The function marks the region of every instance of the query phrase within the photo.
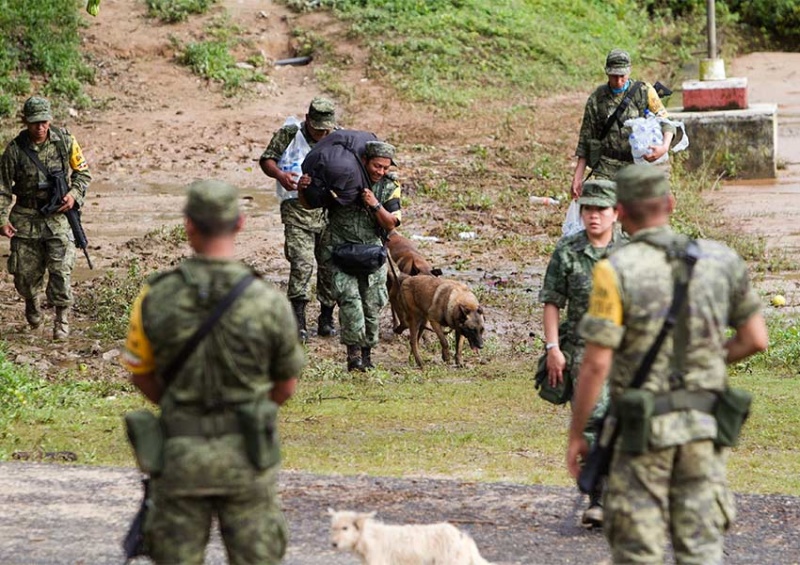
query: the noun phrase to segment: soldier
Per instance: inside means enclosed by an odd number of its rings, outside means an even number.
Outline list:
[[[308,151],[319,141],[336,128],[335,109],[332,102],[323,98],[313,98],[304,121],[298,125],[286,125],[276,132],[260,158],[260,167],[265,174],[277,181],[277,194],[281,202],[280,209],[285,237],[284,253],[291,266],[287,294],[293,306],[301,340],[305,342],[308,336],[306,324],[306,307],[310,297],[311,278],[315,260],[317,264],[317,293],[320,304],[317,333],[323,337],[335,335],[333,312],[335,302],[332,294],[331,271],[329,264],[321,260],[321,253],[327,239],[327,212],[322,208],[308,210],[298,202],[297,181],[301,173],[300,166]],[[291,147],[292,156],[286,155]]]
[[[252,270],[234,259],[236,237],[243,225],[236,188],[221,181],[198,181],[190,184],[184,213],[187,237],[196,254],[177,268],[151,277],[133,305],[123,363],[132,374],[132,381],[150,401],[160,404],[164,441],[162,470],[151,479],[152,506],[144,525],[145,543],[156,564],[202,564],[213,516],[217,518],[230,563],[277,564],[282,560],[287,542],[287,529],[276,494],[279,454],[274,428],[277,408],[292,395],[305,358],[289,303],[283,294],[257,277],[240,293],[188,355],[181,367],[167,374],[174,359],[194,333],[241,282],[253,276]]]
[[[727,448],[717,445],[718,423],[717,396],[728,387],[725,363],[733,363],[767,348],[767,333],[758,298],[751,286],[744,261],[724,244],[707,240],[696,241],[699,256],[691,272],[684,257],[689,245],[688,237],[672,232],[668,222],[675,205],[665,173],[648,165],[632,165],[617,174],[618,215],[624,230],[632,236],[629,243],[595,266],[589,308],[577,331],[587,342],[574,403],[567,455],[568,470],[577,477],[588,447],[582,432],[609,371],[612,412],[624,400],[636,399],[642,410],[631,406],[616,413],[618,420],[635,419],[641,411],[641,421],[629,427],[622,425],[616,442],[604,502],[604,531],[615,563],[663,563],[667,531],[670,535],[677,563],[721,564],[723,536],[734,518],[733,498],[726,481]],[[661,330],[673,299],[676,280],[688,280],[688,292],[676,323],[661,346],[639,391],[629,388],[640,364]],[[648,427],[650,437],[638,442],[640,453],[627,446]]]
[[[372,186],[363,190],[361,198],[351,205],[343,206],[332,206],[329,210],[331,245],[328,252],[338,245],[348,243],[382,245],[381,234],[385,235],[400,224],[401,218],[400,202],[401,188],[390,168],[394,163],[395,147],[387,143],[376,141],[366,143],[365,156],[361,158]],[[372,348],[379,342],[379,314],[388,301],[388,293],[386,285],[387,265],[368,275],[354,275],[346,273],[333,264],[333,288],[339,310],[342,343],[347,347],[347,367],[349,371],[363,371],[374,367],[371,357]],[[301,181],[306,183],[311,179],[305,174]]]
[[[615,229],[617,215],[614,207],[616,203],[616,187],[613,181],[592,179],[585,183],[581,196],[578,200],[585,229],[560,240],[548,265],[539,299],[544,305],[543,323],[546,345],[548,376],[551,386],[556,386],[565,379],[569,380],[573,391],[576,386],[577,374],[583,355],[584,341],[577,333],[578,323],[587,310],[591,288],[591,274],[593,266],[612,251],[624,244],[626,240],[619,230]],[[608,404],[608,390],[605,386],[583,432],[590,446],[594,443],[599,421],[605,415]],[[582,516],[582,523],[588,527],[602,526],[601,488],[590,494],[589,506]],[[566,318],[559,326],[560,310],[566,307]]]
[[[630,132],[622,126],[627,119],[643,117],[646,109],[658,117],[667,118],[667,112],[655,89],[649,83],[630,80],[631,60],[629,53],[620,49],[612,49],[606,59],[605,72],[608,78],[607,83],[600,86],[592,93],[586,103],[576,153],[578,159],[572,182],[572,198],[580,196],[586,168],[588,163],[595,178],[611,180],[622,167],[634,162],[628,137]],[[663,143],[659,146],[651,146],[652,152],[643,157],[648,161],[656,161],[668,151],[676,130],[674,126],[662,122]],[[601,137],[607,122],[624,100],[628,100],[628,105],[611,124],[605,136]]]
[[[51,125],[52,115],[49,100],[35,96],[27,99],[23,106],[23,120],[26,127],[7,147],[0,162],[0,234],[11,239],[8,269],[13,276],[16,290],[25,300],[25,318],[32,329],[38,328],[42,321],[40,295],[44,285],[44,274],[48,274],[46,293],[47,299],[56,309],[53,331],[53,339],[65,339],[69,334],[68,311],[73,301],[70,281],[76,255],[73,235],[64,212],[82,206],[91,177],[88,166],[78,143],[68,130]],[[67,173],[70,189],[56,213],[45,216],[39,211],[49,203],[54,185],[51,175],[45,175],[25,150],[32,151],[50,173]],[[17,198],[9,215],[13,195]]]

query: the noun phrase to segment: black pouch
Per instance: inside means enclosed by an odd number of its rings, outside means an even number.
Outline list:
[[[127,414],[124,418],[128,438],[133,448],[137,463],[141,471],[153,477],[158,476],[163,469],[164,461],[164,452],[165,434],[160,419],[153,413],[148,410],[138,410]]]
[[[745,390],[733,388],[729,388],[718,395],[718,399],[714,411],[714,415],[717,422],[718,432],[715,442],[717,446],[730,447],[736,446],[743,426],[748,417],[753,396]]]
[[[617,415],[620,422],[620,449],[625,452],[633,454],[642,454],[648,450],[649,444],[651,425],[655,404],[655,398],[652,392],[640,389],[628,389],[623,392],[616,404]]]
[[[594,170],[598,165],[602,156],[603,150],[602,141],[595,139],[590,139],[588,142],[588,147],[587,164]]]
[[[348,243],[335,246],[332,251],[332,259],[334,263],[339,269],[352,276],[368,275],[373,273],[382,267],[387,258],[387,252],[385,247],[381,245]]]
[[[248,458],[255,468],[261,471],[269,468],[279,463],[280,459],[280,448],[276,430],[277,404],[266,398],[262,398],[237,406],[237,416],[243,437]]]
[[[566,359],[566,366],[561,383],[554,387],[549,384],[548,374],[546,362],[547,360],[547,354],[542,355],[539,359],[537,370],[535,377],[535,386],[538,391],[539,396],[547,402],[557,405],[561,405],[566,403],[571,399],[573,391],[571,381],[567,376],[571,363],[570,354],[561,350]]]

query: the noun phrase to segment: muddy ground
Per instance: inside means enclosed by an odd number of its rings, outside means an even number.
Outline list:
[[[270,68],[268,80],[248,96],[230,98],[175,64],[171,35],[185,41],[195,38],[209,18],[196,18],[174,27],[145,19],[143,3],[130,0],[103,0],[99,19],[88,18],[83,40],[97,71],[97,82],[87,88],[96,106],[64,114],[66,123],[81,142],[95,178],[87,198],[84,221],[96,270],[90,272],[79,255],[74,284],[76,296],[92,294],[107,271],[124,272],[134,259],[145,271],[168,266],[189,253],[185,245],[173,245],[163,234],[179,223],[183,186],[194,178],[222,177],[241,186],[249,222],[240,240],[239,256],[260,268],[275,284],[283,284],[289,272],[282,254],[283,235],[271,181],[260,172],[256,161],[274,129],[289,115],[301,116],[309,100],[322,92],[314,77],[315,66]],[[321,477],[286,471],[282,477],[284,503],[294,534],[287,563],[295,565],[355,563],[352,557],[335,554],[327,548],[326,507],[376,509],[386,521],[411,522],[450,520],[473,533],[485,556],[500,563],[601,563],[608,557],[602,537],[576,526],[583,502],[572,489],[502,484],[491,485],[429,479],[390,480],[365,477]],[[0,468],[0,564],[97,564],[121,562],[117,543],[138,502],[137,473],[131,469],[51,466],[25,463],[1,463]],[[474,143],[495,143],[497,124],[441,118],[434,109],[411,108],[365,70],[365,50],[338,35],[337,56],[347,61],[340,80],[352,86],[347,99],[339,101],[342,125],[375,131],[404,147],[432,147],[434,155],[409,151],[399,160],[406,194],[413,196],[422,180],[457,167]],[[796,88],[800,56],[755,53],[734,62],[731,72],[750,79],[750,101],[779,103],[779,151],[783,165],[777,182],[724,186],[710,195],[743,231],[769,235],[771,244],[797,254],[798,241],[796,196],[800,186],[800,113]],[[91,320],[79,309],[73,315],[73,335],[67,345],[51,346],[48,325],[33,333],[25,328],[22,305],[5,270],[0,275],[0,329],[12,359],[31,364],[47,375],[84,366],[85,373],[107,379],[125,378],[114,359],[121,343],[98,339],[88,331]],[[480,254],[476,246],[442,234],[441,227],[450,213],[429,199],[407,207],[404,228],[408,234],[439,237],[440,242],[421,244],[434,264],[474,285],[514,287],[521,292],[539,289],[544,260],[490,252]],[[800,522],[800,501],[796,498],[740,495],[741,519],[727,540],[728,563],[800,563],[800,537],[793,526]],[[265,0],[229,0],[219,3],[270,61],[295,55],[290,31],[299,25],[333,38],[342,29],[323,14],[295,15]],[[530,102],[536,109],[538,135],[551,135],[562,150],[563,167],[568,168],[586,92]],[[531,320],[511,310],[491,307],[486,329],[510,342],[529,340]],[[467,210],[459,218],[480,226],[479,237],[488,242],[504,229],[525,230],[529,219]],[[377,355],[379,364],[406,363],[407,353],[403,339],[383,343]],[[798,303],[797,284],[791,279],[765,277],[760,284],[784,292],[792,305]],[[341,348],[333,341],[311,340],[310,355],[339,356]],[[218,539],[209,551],[209,563],[223,562]],[[0,240],[0,254],[7,256],[9,242]]]

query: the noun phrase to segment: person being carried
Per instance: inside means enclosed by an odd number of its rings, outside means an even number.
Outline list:
[[[69,335],[68,311],[72,304],[71,273],[75,263],[76,252],[71,229],[65,212],[82,207],[92,177],[78,142],[68,130],[51,125],[53,117],[49,101],[42,97],[34,96],[27,99],[23,106],[23,120],[26,128],[10,142],[0,160],[0,234],[11,239],[8,269],[13,276],[16,290],[25,300],[25,317],[30,327],[36,330],[42,323],[41,298],[45,273],[48,277],[45,293],[48,300],[56,309],[52,337],[57,340],[64,339]],[[52,193],[55,188],[52,174],[64,174],[70,187],[62,205],[55,213],[46,216],[40,211],[50,203]],[[46,175],[26,152],[32,152],[50,173]],[[12,195],[16,198],[12,209]]]
[[[322,208],[310,210],[305,208],[298,202],[297,182],[301,173],[300,167],[306,155],[314,145],[336,128],[335,107],[330,100],[317,97],[311,101],[304,121],[296,125],[285,125],[275,133],[259,160],[260,167],[267,176],[276,179],[276,193],[281,202],[280,211],[285,235],[284,254],[290,265],[290,271],[287,294],[292,304],[301,340],[307,341],[306,309],[311,295],[311,281],[315,261],[317,266],[317,280],[316,291],[320,306],[317,328],[317,335],[324,337],[336,335],[333,316],[335,302],[332,291],[332,273],[330,265],[321,256],[328,237],[326,211]]]
[[[548,378],[551,386],[556,386],[566,379],[570,382],[573,393],[577,386],[577,374],[583,357],[584,341],[577,333],[577,324],[587,311],[591,289],[591,273],[595,264],[614,250],[622,246],[627,240],[616,227],[616,186],[613,181],[589,179],[584,185],[583,191],[578,201],[585,229],[559,241],[548,265],[538,300],[544,304],[543,320],[547,359]],[[597,428],[608,407],[608,388],[604,387],[584,431],[584,436],[590,446],[595,442]],[[582,523],[590,527],[601,526],[603,519],[601,496],[603,488],[599,487],[590,496],[589,506],[582,516]],[[566,319],[560,323],[560,310],[566,308]]]
[[[589,450],[583,431],[606,379],[609,380],[613,422],[609,421],[609,430],[618,426],[604,499],[604,533],[610,545],[613,563],[664,563],[665,545],[670,534],[676,563],[723,563],[723,536],[735,517],[734,501],[726,479],[727,446],[736,441],[723,432],[742,424],[741,404],[721,401],[721,396],[730,397],[726,367],[768,347],[768,337],[759,299],[750,283],[746,264],[735,252],[717,241],[691,239],[672,230],[668,224],[675,205],[666,174],[650,165],[630,165],[616,176],[619,221],[631,238],[629,243],[595,265],[588,311],[579,324],[577,333],[587,342],[574,399],[566,462],[571,475],[578,477]],[[611,436],[604,432],[600,442]]]
[[[277,495],[277,481],[280,456],[275,430],[277,409],[293,395],[299,374],[306,362],[289,302],[285,295],[259,277],[249,267],[234,259],[236,237],[244,225],[237,188],[221,181],[207,180],[193,182],[188,188],[184,220],[188,241],[195,254],[176,268],[151,277],[133,304],[123,364],[130,371],[133,384],[151,401],[160,405],[161,415],[157,433],[163,434],[162,463],[151,475],[151,504],[144,526],[145,545],[151,558],[158,564],[202,565],[213,517],[217,519],[230,562],[275,565],[281,562],[287,546],[287,527]],[[209,326],[208,320],[214,321],[198,342],[193,339],[198,328]],[[222,302],[228,306],[217,319],[213,318]],[[195,346],[182,356],[187,342]],[[181,354],[183,363],[174,361]]]
[[[400,199],[401,188],[390,168],[394,165],[395,147],[385,142],[368,141],[361,159],[371,186],[363,189],[360,196],[353,204],[343,205],[335,204],[329,207],[330,246],[326,253],[332,256],[336,247],[345,244],[363,244],[375,246],[382,246],[387,233],[399,226],[401,219]],[[333,289],[339,309],[341,341],[347,348],[347,367],[349,371],[363,371],[374,367],[371,356],[372,350],[378,342],[380,312],[388,301],[386,263],[370,274],[349,274],[333,262]],[[311,178],[304,174],[299,181],[300,197],[304,202],[303,191],[310,185]]]
[[[668,114],[655,88],[648,83],[630,79],[631,59],[629,53],[620,49],[612,49],[606,57],[605,71],[608,80],[591,94],[586,103],[576,151],[577,163],[573,176],[571,188],[573,200],[580,196],[587,166],[591,167],[591,174],[594,178],[612,180],[618,171],[634,161],[629,140],[629,133],[623,125],[626,120],[645,116],[645,110],[660,118],[667,118]],[[662,122],[663,143],[658,146],[651,146],[651,152],[643,157],[650,162],[656,161],[668,151],[676,131],[673,125]],[[615,118],[611,120],[618,108],[622,109]]]

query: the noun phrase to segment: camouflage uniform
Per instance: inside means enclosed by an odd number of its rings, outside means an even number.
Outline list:
[[[333,287],[339,310],[341,333],[341,342],[350,346],[372,347],[378,343],[379,331],[379,317],[381,310],[388,301],[388,292],[386,286],[387,264],[368,276],[353,276],[338,270],[334,264]],[[328,256],[332,248],[339,244],[346,243],[383,244],[379,235],[379,228],[372,213],[366,209],[360,199],[355,204],[348,206],[334,206],[329,209],[329,217],[331,237],[331,246],[327,251]],[[401,188],[391,172],[370,187],[378,201],[400,220],[401,214],[399,206]]]
[[[652,416],[649,451],[638,456],[615,449],[605,499],[605,534],[610,543],[614,563],[663,563],[667,532],[671,533],[677,563],[721,564],[723,535],[735,516],[733,497],[727,486],[725,467],[728,450],[714,446],[717,428],[714,416],[701,410],[687,409]],[[615,350],[609,379],[612,407],[632,380],[639,364],[660,331],[673,296],[673,265],[682,268],[682,259],[668,259],[666,249],[684,249],[687,239],[665,226],[637,231],[630,243],[596,265],[588,313],[579,324],[578,333],[588,341]],[[663,345],[642,388],[658,394],[680,389],[721,391],[727,385],[725,358],[726,327],[738,327],[759,311],[759,301],[748,280],[746,265],[737,254],[720,243],[704,240],[698,241],[700,252],[689,286],[685,324],[680,320]]]
[[[27,131],[23,131],[9,144],[0,160],[0,222],[12,224],[17,230],[11,241],[8,269],[13,276],[16,290],[26,300],[36,299],[43,289],[45,271],[49,274],[46,290],[46,295],[50,303],[60,309],[67,309],[73,302],[70,279],[75,260],[74,238],[65,215],[61,212],[45,217],[38,210],[50,201],[49,189],[38,188],[48,180],[20,147],[30,146],[48,170],[55,172],[69,170],[70,194],[75,199],[75,207],[82,207],[91,176],[80,147],[74,137],[67,130],[50,125],[48,139],[38,145],[31,142]],[[12,193],[17,198],[12,209]]]
[[[242,434],[228,432],[178,435],[166,439],[164,471],[152,481],[153,506],[144,529],[152,558],[158,563],[202,563],[213,514],[217,516],[231,563],[279,563],[285,551],[288,532],[277,497],[277,464],[261,473],[252,466],[245,453]],[[168,430],[170,421],[194,422],[200,430],[213,420],[225,424],[236,417],[235,406],[269,394],[273,382],[296,376],[304,364],[304,354],[296,337],[295,320],[285,297],[259,278],[245,290],[190,356],[178,374],[174,375],[160,402],[162,419]],[[124,363],[133,372],[152,372],[159,377],[179,349],[236,283],[251,270],[239,262],[196,257],[188,260],[175,270],[152,277],[134,305]]]
[[[335,304],[331,286],[332,271],[329,263],[322,260],[321,250],[327,245],[327,217],[324,208],[306,209],[299,202],[295,192],[294,197],[283,200],[280,206],[281,220],[284,225],[285,244],[284,249],[285,256],[290,264],[290,274],[287,292],[288,299],[308,302],[310,298],[311,279],[315,261],[317,265],[317,293],[320,304],[331,307]],[[278,162],[285,151],[299,131],[303,132],[309,146],[313,147],[316,143],[307,132],[304,121],[300,126],[288,125],[281,128],[275,133],[260,159],[271,159]]]
[[[602,141],[602,157],[592,173],[595,179],[613,179],[617,171],[633,162],[633,158],[629,138],[630,131],[622,125],[626,120],[643,116],[646,108],[656,116],[666,118],[668,114],[654,87],[645,81],[632,97],[628,106],[611,126],[608,132]],[[586,159],[588,164],[590,153],[589,148],[591,140],[598,140],[607,120],[615,111],[636,81],[629,79],[623,90],[618,93],[614,93],[608,83],[599,86],[590,96],[586,103],[576,153],[577,157]],[[631,73],[631,61],[628,53],[614,48],[607,57],[605,70],[607,75],[625,76]],[[675,133],[675,127],[669,124],[661,124],[662,133]]]
[[[590,243],[585,230],[561,239],[558,243],[548,265],[539,297],[539,302],[553,304],[561,310],[566,306],[566,319],[559,325],[559,337],[561,350],[570,355],[571,361],[565,370],[564,377],[572,382],[574,392],[577,386],[577,379],[584,352],[585,340],[577,334],[578,323],[587,311],[592,285],[591,273],[594,265],[612,251],[625,243],[626,239],[619,230],[615,228],[609,245],[602,249],[594,248]],[[608,387],[605,385],[585,429],[585,437],[591,446],[595,441],[597,428],[608,407]]]

